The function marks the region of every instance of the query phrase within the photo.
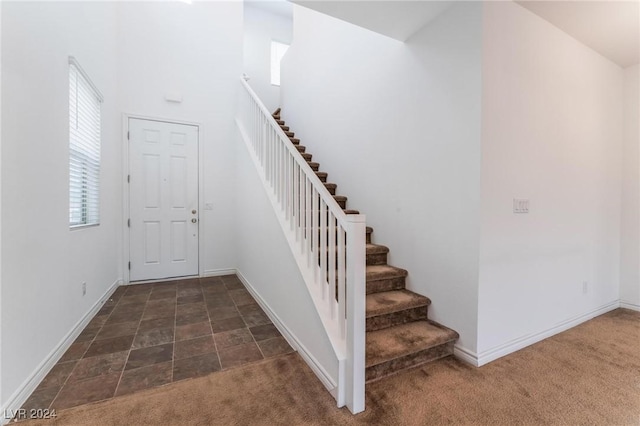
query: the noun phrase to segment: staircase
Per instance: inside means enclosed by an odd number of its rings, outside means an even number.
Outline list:
[[[428,298],[407,290],[405,286],[407,271],[387,264],[388,247],[371,243],[372,228],[366,227],[366,365],[365,378],[368,383],[409,368],[452,355],[454,342],[459,338],[458,333],[428,319],[428,308],[431,302]],[[347,197],[336,194],[337,184],[327,182],[328,173],[319,171],[319,164],[312,161],[312,156],[281,118],[279,108],[271,115],[290,140],[346,214],[359,214],[357,210],[346,209]]]

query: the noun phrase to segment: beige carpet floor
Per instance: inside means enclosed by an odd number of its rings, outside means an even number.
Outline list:
[[[55,424],[66,425],[341,425],[361,424],[404,425],[472,424],[477,425],[640,425],[640,313],[618,309],[558,335],[479,368],[474,368],[452,358],[407,371],[367,386],[367,411],[352,417],[347,410],[335,408],[335,402],[296,353],[264,361],[258,364],[181,382],[127,396],[61,411],[54,421],[26,421],[23,425]]]

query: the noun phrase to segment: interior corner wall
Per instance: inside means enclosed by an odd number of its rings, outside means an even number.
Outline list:
[[[269,199],[243,140],[238,136],[236,162],[237,194],[235,208],[238,224],[236,238],[238,252],[243,254],[238,259],[238,273],[259,296],[260,301],[267,305],[273,314],[277,315],[279,321],[303,348],[303,356],[312,355],[314,364],[324,369],[323,373],[335,383],[338,383],[338,362],[324,328],[295,261]]]
[[[2,224],[1,293],[1,407],[15,409],[36,375],[45,373],[47,362],[55,362],[56,350],[71,336],[74,329],[121,277],[120,262],[117,255],[121,242],[121,192],[119,182],[121,163],[120,121],[116,106],[116,3],[80,2],[2,2],[1,31],[2,140],[1,189]],[[100,226],[75,230],[69,230],[69,102],[69,71],[68,58],[71,54],[77,59],[104,96],[102,108],[101,191]],[[82,295],[82,282],[86,282],[87,293]]]
[[[243,71],[250,77],[249,84],[263,102],[269,111],[273,111],[280,106],[280,86],[271,85],[271,40],[277,41],[287,44],[291,44],[292,36],[292,20],[280,15],[274,14],[253,6],[245,5],[244,12],[244,62]]]
[[[201,264],[200,270],[204,275],[228,272],[236,267],[236,255],[234,239],[234,174],[234,122],[238,82],[242,72],[243,48],[243,3],[238,1],[196,2],[189,4],[181,2],[118,2],[118,71],[120,108],[123,113],[160,119],[200,123],[201,164],[203,172],[201,182],[204,200],[200,200],[200,205],[210,204],[213,209],[200,211]],[[166,102],[166,94],[180,94],[184,100],[180,103]]]
[[[282,88],[283,117],[329,177],[328,181],[338,183],[337,194],[348,196],[348,207],[366,215],[368,225],[374,227],[373,242],[390,247],[389,264],[409,270],[407,288],[431,298],[429,317],[461,333],[459,345],[472,354],[475,350],[476,340],[479,223],[482,2],[460,2],[450,8],[404,43],[294,4],[294,40],[283,61]]]
[[[571,325],[618,306],[619,299],[622,142],[622,106],[623,74],[621,68],[514,2],[487,2],[484,9],[482,155],[482,190],[478,340],[478,353],[481,364],[556,333]],[[513,214],[513,199],[530,199],[529,214]]]
[[[640,310],[640,111],[639,107],[640,93],[640,64],[624,69],[624,137],[623,160],[623,175],[621,233],[621,268],[620,297],[622,306],[636,310]]]

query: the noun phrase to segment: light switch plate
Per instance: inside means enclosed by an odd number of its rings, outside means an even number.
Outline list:
[[[528,213],[529,213],[529,199],[515,199],[514,197],[513,202],[513,213],[519,214]]]

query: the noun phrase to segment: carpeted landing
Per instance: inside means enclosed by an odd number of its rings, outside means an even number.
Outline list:
[[[452,358],[404,371],[387,379],[367,384],[367,411],[354,417],[345,409],[335,408],[335,402],[297,353],[263,361],[257,364],[180,382],[127,396],[60,411],[55,421],[26,421],[23,425],[51,424],[82,425],[301,425],[343,425],[360,424],[405,425],[471,424],[480,425],[640,425],[640,313],[618,309],[551,338],[479,368],[474,368]]]

